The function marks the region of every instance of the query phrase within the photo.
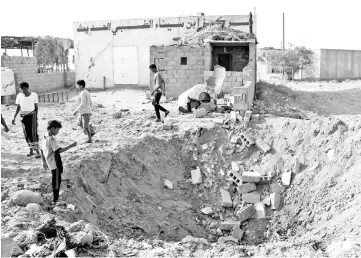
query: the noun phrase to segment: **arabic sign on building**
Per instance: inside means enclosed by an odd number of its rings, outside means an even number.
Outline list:
[[[1,67],[1,96],[4,96],[15,95],[16,93],[15,85],[14,74],[12,70],[5,67]]]
[[[92,32],[107,31],[115,35],[127,30],[135,30],[154,29],[152,30],[165,29],[169,31],[173,29],[182,29],[190,32],[195,30],[200,27],[207,26],[213,22],[222,23],[224,26],[248,32],[250,23],[250,16],[247,15],[243,16],[237,15],[239,16],[200,16],[179,17],[169,18],[147,19],[142,20],[140,19],[120,20],[105,22],[101,26],[93,24],[99,24],[99,22],[85,22],[77,24],[76,31],[79,33],[91,34]]]

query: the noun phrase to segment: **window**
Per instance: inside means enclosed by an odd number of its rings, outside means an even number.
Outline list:
[[[187,65],[187,57],[181,57],[181,65]]]

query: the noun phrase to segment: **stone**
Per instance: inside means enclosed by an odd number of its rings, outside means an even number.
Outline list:
[[[231,236],[235,238],[236,239],[241,240],[243,236],[244,232],[245,231],[241,230],[239,226],[235,225],[232,230],[231,232]]]
[[[233,199],[233,203],[232,207],[235,208],[237,207],[239,203],[239,198],[240,200],[239,195],[235,195]]]
[[[238,185],[238,186],[242,184],[242,176],[236,171],[232,170],[230,171],[229,171],[227,175],[228,175],[228,176],[234,183]]]
[[[201,184],[202,182],[202,175],[199,167],[197,167],[197,169],[191,171],[192,180],[192,184]]]
[[[271,147],[266,143],[263,141],[259,139],[256,139],[255,143],[258,148],[261,149],[264,154],[269,153],[267,152],[271,151]]]
[[[206,207],[202,209],[201,210],[202,213],[207,215],[213,213],[213,211],[211,207]]]
[[[224,207],[232,207],[233,204],[230,193],[226,190],[222,189],[220,189],[221,197],[222,201],[221,199],[221,206]]]
[[[34,192],[27,190],[20,190],[12,194],[11,195],[11,200],[17,205],[21,206],[25,206],[29,204],[30,203],[34,203],[39,204],[43,201],[42,200],[40,193]]]
[[[271,209],[276,210],[279,208],[281,200],[281,196],[280,192],[274,192],[270,194],[271,204]]]
[[[227,244],[225,243],[231,241],[233,242],[237,244],[238,244],[238,240],[235,238],[231,236],[226,236],[228,237],[220,237],[218,240],[218,244]]]
[[[206,109],[202,108],[198,109],[194,109],[193,112],[194,118],[199,118],[203,117],[207,115],[207,113]]]
[[[217,105],[226,105],[225,99],[217,99],[216,101]]]
[[[214,229],[217,228],[218,222],[211,222],[209,226],[210,229]]]
[[[113,114],[113,119],[120,119],[122,116],[121,112],[116,112],[118,113]]]
[[[249,120],[250,120],[252,115],[252,111],[247,110],[245,113],[244,118],[247,118],[249,122]]]
[[[267,197],[262,201],[265,205],[270,206],[271,204],[271,200],[269,196]]]
[[[261,177],[259,173],[253,172],[244,172],[242,175],[242,182],[256,183],[259,182]]]
[[[223,221],[225,222],[221,222],[220,227],[221,230],[227,231],[231,231],[234,226],[236,226],[240,227],[240,221]]]
[[[164,181],[164,186],[169,189],[173,189],[173,183],[170,181],[166,179]]]
[[[239,193],[241,194],[248,193],[257,189],[255,183],[244,183],[246,184],[242,184],[237,187],[238,194]]]
[[[256,211],[253,204],[248,204],[240,209],[237,213],[238,217],[240,221],[241,222],[242,222],[248,219],[253,216],[256,212]]]
[[[36,203],[30,203],[26,206],[26,210],[29,212],[40,212],[42,209],[40,205]]]
[[[288,186],[290,185],[291,181],[292,172],[290,171],[286,171],[288,172],[284,172],[282,175],[282,176],[281,180],[283,185]]]
[[[68,204],[67,207],[67,209],[71,209],[69,210],[75,211],[75,205],[71,204]]]
[[[293,165],[293,171],[296,175],[300,170],[300,165],[301,165],[299,160],[300,159],[296,158]]]
[[[260,194],[256,192],[252,192],[250,193],[242,194],[242,200],[247,203],[255,203],[260,202]]]
[[[241,144],[242,142],[238,136],[232,136],[230,140],[231,143],[234,144]]]
[[[239,171],[239,167],[237,163],[233,161],[232,160],[231,166],[232,164],[232,170],[236,171],[237,173]]]
[[[266,213],[265,206],[263,202],[257,202],[259,203],[255,203],[254,206],[257,214],[257,218],[260,219],[265,219],[266,217]]]
[[[1,257],[12,257],[12,256],[16,257],[20,255],[24,254],[24,253],[19,246],[12,238],[8,237],[9,238],[5,238],[1,239]]]

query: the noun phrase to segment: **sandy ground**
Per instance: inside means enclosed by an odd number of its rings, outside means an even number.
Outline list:
[[[340,257],[351,254],[355,257],[360,254],[361,221],[359,217],[361,202],[361,195],[356,178],[361,168],[361,117],[355,113],[361,105],[355,101],[361,88],[350,89],[356,93],[338,98],[339,91],[332,91],[335,97],[328,99],[329,104],[325,105],[324,100],[314,101],[306,96],[315,92],[298,90],[296,96],[289,92],[267,91],[262,97],[272,96],[269,101],[260,100],[255,102],[255,110],[261,106],[265,114],[259,123],[251,123],[247,131],[251,136],[262,139],[272,146],[272,151],[265,155],[256,147],[248,148],[229,143],[229,132],[215,125],[215,116],[194,120],[191,115],[178,115],[176,100],[161,104],[171,111],[170,117],[176,126],[171,132],[163,130],[162,125],[154,122],[155,116],[152,105],[146,101],[144,91],[111,89],[91,93],[94,104],[92,120],[97,132],[92,145],[82,143],[87,139],[78,127],[72,113],[77,104],[74,91],[68,103],[41,103],[39,110],[39,136],[44,135],[48,119],[59,119],[64,126],[57,138],[62,146],[78,141],[78,146],[63,154],[63,160],[66,165],[63,177],[61,200],[75,206],[75,210],[68,209],[46,210],[46,204],[42,205],[43,212],[29,213],[25,208],[13,204],[10,199],[15,191],[25,189],[41,192],[45,201],[51,199],[50,173],[42,171],[41,160],[24,156],[28,152],[19,120],[15,126],[10,124],[16,106],[2,106],[2,113],[10,129],[9,133],[1,132],[1,154],[2,238],[11,237],[23,248],[29,249],[33,233],[53,216],[64,227],[81,219],[98,227],[93,233],[94,239],[104,239],[103,232],[109,236],[107,249],[87,248],[77,249],[79,256],[126,256],[149,257],[159,256],[174,257],[235,257],[253,255],[257,257],[322,257],[326,255]],[[264,173],[274,170],[276,174],[274,182],[279,181],[282,173],[291,168],[296,157],[302,164],[300,172],[293,175],[292,187],[282,187],[283,205],[279,211],[266,210],[270,220],[251,219],[241,227],[246,232],[240,246],[234,245],[222,246],[214,243],[220,236],[209,224],[234,217],[232,210],[220,208],[219,188],[225,188],[234,194],[234,187],[220,171],[230,169],[231,161],[238,161],[247,171],[256,167]],[[190,184],[190,171],[198,166],[202,169],[204,184],[196,187]],[[200,213],[203,207],[212,207],[215,216],[207,216]],[[174,190],[165,189],[162,182],[166,178],[173,182]],[[270,192],[269,186],[257,188],[265,197]],[[130,109],[122,112],[122,118],[113,120],[112,115],[123,109]],[[202,136],[198,139],[195,134],[200,127],[205,128]],[[328,117],[315,115],[314,110],[321,110]],[[232,134],[237,135],[243,128],[239,124]],[[187,241],[183,238],[188,235],[199,238]],[[61,243],[49,239],[52,244]],[[203,186],[210,183],[210,188]]]

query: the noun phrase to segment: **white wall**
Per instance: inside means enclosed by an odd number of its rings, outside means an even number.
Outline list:
[[[203,23],[213,21],[220,17],[220,16],[212,16],[200,17],[195,16],[187,17],[134,19],[109,21],[78,22],[73,24],[76,74],[76,80],[83,79],[87,82],[87,86],[91,88],[102,88],[103,76],[106,76],[106,87],[114,87],[113,58],[113,48],[117,46],[138,46],[138,67],[139,85],[149,85],[149,57],[150,59],[149,47],[153,45],[166,45],[177,44],[172,38],[181,37],[196,30],[198,23],[201,27]],[[222,16],[222,19],[226,21],[224,26],[228,27],[229,23],[249,22],[249,15],[237,16]],[[128,29],[118,30],[114,36],[113,34],[118,26],[133,26],[144,25],[145,23],[149,24],[151,28],[135,29]],[[249,32],[249,25],[231,26],[231,28],[238,29]],[[183,24],[183,27],[159,27],[158,24]],[[104,26],[108,30],[91,31],[92,27],[99,28]],[[87,28],[87,33],[77,31],[78,28]],[[94,59],[94,66],[91,66],[90,58]]]

